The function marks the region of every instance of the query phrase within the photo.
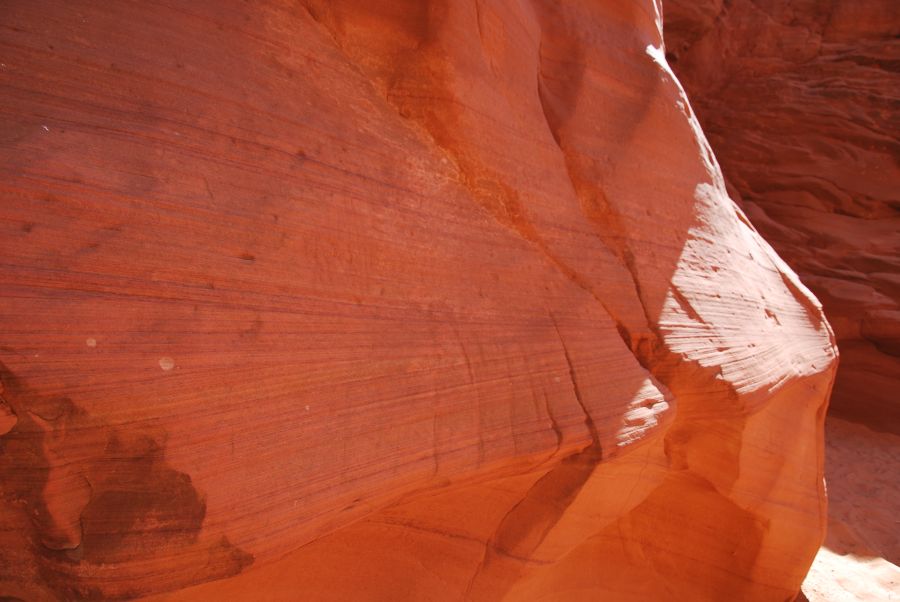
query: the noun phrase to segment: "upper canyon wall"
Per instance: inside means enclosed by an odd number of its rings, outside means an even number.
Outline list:
[[[833,336],[820,306],[729,198],[719,166],[663,53],[661,7],[652,0],[450,0],[126,2],[7,0],[0,9],[0,325],[0,596],[34,600],[102,598],[384,600],[793,600],[821,541],[824,527],[823,420],[836,364]]]

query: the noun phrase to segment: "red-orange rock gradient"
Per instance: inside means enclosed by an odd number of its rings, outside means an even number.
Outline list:
[[[652,1],[532,2],[313,1],[118,3],[12,0],[3,6],[0,145],[2,423],[0,463],[0,594],[26,599],[125,598],[168,592],[173,599],[455,600],[791,600],[823,536],[822,423],[836,361],[831,334],[817,303],[727,197],[720,170],[662,53],[660,7]]]
[[[836,414],[865,422],[875,428],[900,433],[900,240],[900,12],[896,0],[733,0],[668,0],[665,4],[666,43],[672,65],[683,82],[728,178],[752,221],[822,301],[843,353],[831,407]]]

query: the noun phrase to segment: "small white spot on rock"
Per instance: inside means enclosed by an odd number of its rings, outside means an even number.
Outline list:
[[[96,339],[94,338],[87,338],[85,342],[87,346],[88,347],[92,348],[96,347],[97,343]]]
[[[49,132],[49,128],[45,125],[42,125],[42,129]]]
[[[168,371],[172,370],[175,366],[175,360],[169,357],[164,357],[160,358],[158,362],[160,367],[164,371]]]

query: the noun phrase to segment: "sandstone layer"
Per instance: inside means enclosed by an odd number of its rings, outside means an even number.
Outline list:
[[[667,0],[665,7],[667,52],[670,62],[684,84],[732,188],[753,223],[821,300],[841,347],[842,358],[831,407],[834,414],[863,422],[876,429],[900,433],[900,222],[900,11],[895,0],[700,0]]]
[[[817,302],[729,199],[717,162],[663,53],[660,5],[650,0],[424,2],[420,0],[119,3],[12,0],[3,4],[0,75],[0,257],[0,396],[0,595],[25,599],[128,598],[157,594],[184,599],[447,600],[792,600],[820,544],[825,524],[822,428],[836,361],[831,331]]]

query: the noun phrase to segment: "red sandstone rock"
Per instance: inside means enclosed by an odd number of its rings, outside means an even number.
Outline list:
[[[824,523],[822,422],[835,364],[832,336],[817,303],[728,198],[720,171],[662,51],[659,7],[651,1],[549,2],[193,2],[174,5],[27,1],[4,4],[0,210],[3,416],[0,461],[0,594],[28,599],[133,597],[164,592],[179,599],[566,600],[788,600],[794,596],[820,542]]]
[[[897,109],[900,98],[900,11],[895,0],[830,0],[826,2],[771,0],[737,0],[726,6],[719,0],[666,2],[666,43],[673,66],[685,85],[729,181],[737,191],[751,220],[821,299],[843,352],[832,407],[840,415],[864,421],[875,428],[900,432],[900,404],[896,403],[900,380],[900,178],[900,121]]]

